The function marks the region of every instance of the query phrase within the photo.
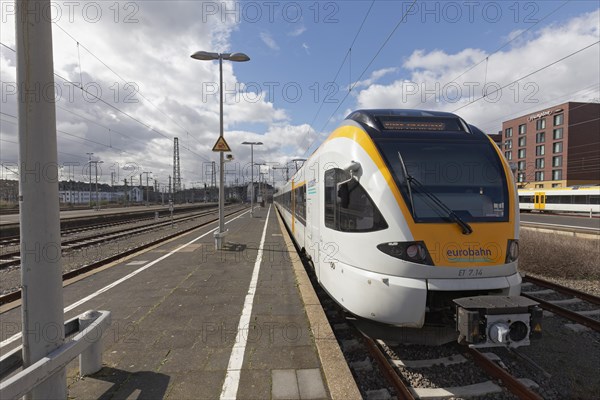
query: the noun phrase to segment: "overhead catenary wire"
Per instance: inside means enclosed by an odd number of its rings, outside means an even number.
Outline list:
[[[492,91],[481,96],[457,108],[452,111],[454,113],[479,101],[487,96],[494,94],[504,89],[513,84],[531,76],[540,72],[552,66],[586,50],[600,43],[600,41],[596,41],[567,55],[544,66],[537,69],[536,70],[500,87],[496,88]]]
[[[490,125],[495,123],[499,121],[507,121],[511,119],[510,117],[517,118],[522,115],[526,112],[532,110],[540,110],[546,107],[541,107],[547,104],[549,107],[566,102],[561,99],[571,99],[574,95],[579,94],[582,92],[584,93],[591,90],[600,88],[600,81],[591,85],[587,86],[583,88],[567,94],[551,98],[548,99],[541,103],[537,103],[533,106],[498,117],[491,120],[485,121],[477,126],[482,129],[485,133],[490,130],[485,128],[488,124]],[[577,106],[575,109],[579,108],[581,106]]]
[[[486,62],[485,79],[487,83],[487,73],[489,57],[491,57],[526,33],[533,29],[537,25],[548,18],[559,10],[567,4],[573,0],[566,0],[556,8],[537,21],[531,25],[526,29],[520,32],[516,35],[512,37],[507,41],[497,48],[491,53],[476,63],[467,68],[467,69],[446,83],[447,84],[455,81],[469,72],[484,62]],[[408,107],[410,108],[421,103],[416,103]]]
[[[74,82],[71,81],[66,78],[55,72],[54,75],[62,80],[67,83],[79,88],[83,92],[90,96],[95,100],[99,101],[104,104],[113,109],[121,114],[126,116],[135,122],[143,126],[149,130],[156,133],[161,136],[167,139],[172,141],[173,139],[137,118],[126,112],[122,110],[116,106],[106,101],[83,87],[83,85],[78,85]],[[187,150],[191,153],[210,163],[210,160],[205,156],[203,156],[192,150],[188,146]],[[13,52],[17,52],[12,48],[5,44],[0,42],[0,44]],[[76,39],[69,35],[70,37],[78,43]],[[89,51],[85,46],[81,46],[88,51]],[[123,136],[129,137],[127,134]],[[112,69],[110,70],[116,74]],[[110,128],[104,127],[108,130]],[[103,63],[105,66],[107,65]]]
[[[72,35],[62,27],[56,22],[54,22],[54,25],[67,35],[70,38],[77,43],[78,51],[80,46],[85,50],[99,62],[116,76],[122,81],[126,84],[130,83],[122,76],[91,51],[91,50],[81,43]],[[145,96],[138,90],[136,93],[140,96],[159,112],[166,117],[180,128],[188,135],[198,142],[204,145],[204,143],[197,139],[197,138],[190,134],[188,130],[157,106],[149,99]],[[81,72],[81,61],[79,58],[80,68],[80,74]]]
[[[399,21],[385,39],[367,65],[362,71],[358,78],[354,82],[349,88],[345,95],[339,103],[334,111],[327,120],[323,126],[319,131],[323,131],[337,112],[348,96],[356,85],[367,71],[400,26],[405,20],[407,16],[412,10],[417,0],[413,0],[413,1],[403,14]],[[309,143],[309,145],[305,151],[304,156],[308,151],[314,142],[314,140]]]
[[[350,55],[352,47],[353,47],[366,21],[369,16],[374,4],[375,4],[375,0],[373,0],[363,18],[362,22],[357,31],[349,47],[349,49],[345,54],[332,81],[331,82],[335,83],[342,69]],[[310,127],[314,127],[313,126],[321,111],[325,103],[325,97],[320,102],[319,106],[316,112],[308,126],[309,127],[305,135],[305,139],[303,140],[302,147],[308,138],[310,133]],[[307,148],[303,155],[307,155],[306,154],[312,143],[312,141]]]

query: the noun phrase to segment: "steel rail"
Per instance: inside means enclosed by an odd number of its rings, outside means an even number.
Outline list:
[[[580,314],[574,311],[558,306],[554,304],[531,295],[527,293],[522,292],[521,295],[528,298],[534,300],[539,303],[541,307],[547,310],[560,316],[578,323],[586,326],[596,331],[600,331],[600,321]]]
[[[103,243],[107,241],[119,239],[123,237],[133,235],[145,233],[171,224],[171,220],[152,223],[137,227],[133,227],[86,237],[83,237],[69,240],[61,241],[61,247],[62,251],[76,250],[81,248],[88,247]],[[2,257],[15,258],[12,260],[0,262],[0,270],[17,265],[21,263],[20,255],[20,251],[8,252],[0,255]],[[191,215],[174,218],[173,222],[183,222],[192,219],[212,214],[216,210],[211,210]]]
[[[544,400],[541,396],[530,389],[516,378],[510,374],[505,370],[478,351],[472,348],[468,348],[466,351],[476,363],[491,376],[501,381],[508,390],[523,400]]]
[[[387,379],[392,385],[396,391],[399,400],[415,400],[415,396],[413,394],[402,380],[396,370],[394,369],[381,349],[374,340],[359,331],[361,333],[363,340],[367,346],[369,352],[376,361]]]
[[[560,293],[573,296],[594,304],[596,305],[600,305],[600,297],[595,296],[584,292],[567,287],[551,282],[539,278],[528,276],[522,278],[523,282],[527,282],[550,289],[554,290]],[[532,295],[536,292],[531,292]]]

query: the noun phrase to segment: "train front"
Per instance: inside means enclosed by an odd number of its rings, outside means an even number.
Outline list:
[[[420,281],[423,286],[404,287],[413,294],[399,312],[407,319],[406,327],[415,322],[430,325],[455,324],[461,341],[478,347],[505,345],[516,347],[529,344],[529,338],[541,333],[541,312],[531,300],[520,296],[521,279],[517,270],[519,223],[517,196],[509,167],[492,141],[480,131],[453,114],[403,111],[374,110],[350,116],[365,128],[381,158],[379,170],[388,185],[387,193],[379,192],[380,211],[390,226],[383,240],[378,239],[377,248],[386,258],[382,272]]]

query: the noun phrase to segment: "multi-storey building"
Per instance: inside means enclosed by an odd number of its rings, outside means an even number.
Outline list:
[[[503,122],[502,129],[502,146],[506,159],[516,167],[516,179],[520,188],[546,188],[596,184],[600,184],[600,103],[589,103],[567,102]]]

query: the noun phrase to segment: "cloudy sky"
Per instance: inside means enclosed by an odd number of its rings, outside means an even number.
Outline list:
[[[245,63],[224,62],[225,136],[236,159],[227,165],[228,183],[248,181],[250,150],[242,141],[261,141],[265,145],[255,147],[254,161],[281,167],[294,158],[308,157],[350,111],[360,108],[416,108],[452,111],[489,133],[497,133],[503,120],[568,101],[600,101],[600,14],[598,1],[524,1],[520,2],[386,1],[153,1],[117,1],[51,2],[50,10],[38,10],[43,15],[50,15],[53,22],[54,59],[59,160],[65,166],[64,175],[85,181],[86,153],[92,152],[94,160],[102,160],[101,180],[109,183],[112,171],[121,180],[148,171],[164,186],[172,173],[173,139],[179,137],[182,181],[187,188],[210,181],[210,165],[219,158],[211,150],[219,134],[218,63],[190,59],[194,51],[245,52],[252,59]],[[14,1],[1,1],[0,76],[2,86],[0,144],[1,177],[12,179],[18,157],[17,142]],[[278,169],[274,178],[280,182],[284,176]]]

